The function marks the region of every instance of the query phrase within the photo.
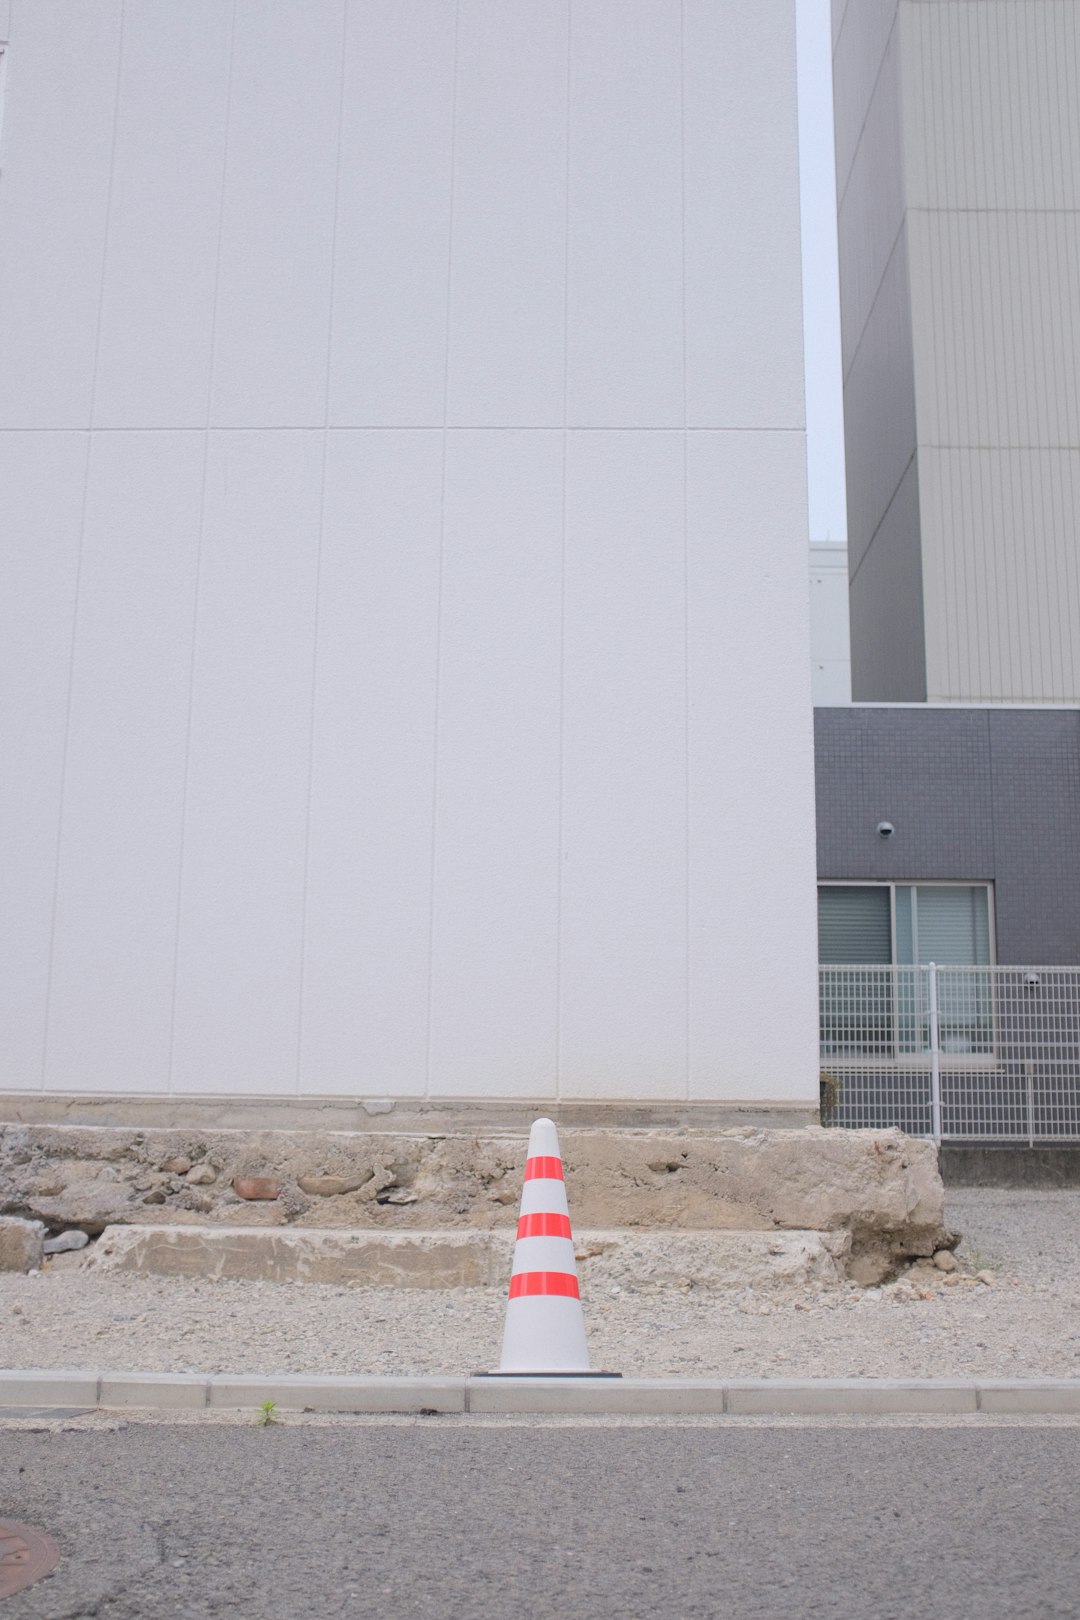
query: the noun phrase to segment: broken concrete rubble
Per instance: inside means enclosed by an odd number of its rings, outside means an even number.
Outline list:
[[[525,1132],[267,1131],[9,1123],[0,1129],[0,1212],[42,1220],[53,1230],[76,1227],[94,1236],[110,1224],[148,1224],[352,1228],[394,1231],[511,1228],[525,1159]],[[727,1129],[563,1129],[561,1136],[574,1228],[629,1228],[692,1231],[807,1231],[846,1233],[850,1239],[849,1273],[858,1281],[878,1281],[905,1259],[930,1255],[954,1242],[943,1226],[944,1195],[933,1144],[892,1131],[769,1130],[744,1126]],[[279,1183],[280,1198],[255,1204],[237,1197],[232,1184],[259,1177]],[[182,1177],[161,1169],[185,1157],[194,1167]]]
[[[74,1229],[62,1232],[56,1236],[45,1240],[43,1246],[43,1252],[46,1257],[61,1253],[77,1251],[86,1247],[90,1241],[88,1234],[83,1230]]]

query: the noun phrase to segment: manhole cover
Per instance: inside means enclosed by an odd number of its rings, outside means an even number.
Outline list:
[[[59,1561],[60,1553],[55,1541],[43,1531],[29,1525],[7,1520],[0,1520],[0,1599],[7,1597],[42,1578],[53,1570]]]

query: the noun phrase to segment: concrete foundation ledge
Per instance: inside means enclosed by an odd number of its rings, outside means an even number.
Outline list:
[[[269,1400],[283,1413],[406,1414],[722,1415],[901,1415],[905,1414],[1080,1415],[1080,1379],[728,1379],[414,1377],[172,1374],[13,1369],[0,1371],[0,1407],[12,1413],[53,1408],[243,1411],[254,1413]]]
[[[75,1228],[121,1252],[115,1228],[227,1229],[238,1234],[229,1253],[221,1236],[199,1257],[175,1236],[138,1239],[144,1266],[193,1267],[198,1274],[236,1275],[255,1262],[253,1228],[277,1234],[273,1271],[343,1272],[412,1286],[439,1273],[469,1287],[483,1282],[488,1260],[482,1239],[501,1246],[512,1236],[527,1151],[526,1127],[485,1128],[465,1114],[409,1130],[374,1120],[361,1130],[270,1128],[252,1118],[247,1129],[219,1125],[151,1126],[4,1121],[0,1107],[0,1215],[41,1222],[52,1234]],[[706,1128],[692,1109],[680,1125],[639,1127],[635,1109],[616,1127],[565,1123],[556,1109],[574,1234],[664,1234],[699,1245],[703,1234],[744,1234],[737,1265],[757,1265],[751,1241],[784,1243],[794,1234],[804,1249],[788,1263],[829,1268],[839,1258],[854,1281],[877,1284],[910,1257],[927,1257],[956,1240],[944,1225],[944,1193],[934,1144],[892,1130],[783,1129],[742,1119]],[[811,1256],[804,1233],[829,1254]],[[394,1241],[411,1233],[417,1240],[412,1250]],[[304,1250],[302,1233],[323,1233]],[[457,1251],[447,1240],[463,1233]]]
[[[505,1287],[510,1272],[515,1230],[393,1232],[338,1229],[139,1225],[108,1226],[97,1243],[87,1250],[81,1268],[94,1273],[124,1271],[156,1276],[423,1289]],[[828,1287],[843,1282],[850,1238],[847,1232],[792,1231],[788,1232],[584,1230],[578,1233],[576,1250],[585,1287],[618,1285],[646,1289],[681,1285],[709,1289],[732,1287]]]
[[[514,1234],[468,1231],[390,1233],[375,1231],[189,1226],[108,1226],[96,1245],[88,1251],[82,1268],[94,1272],[132,1271],[144,1275],[235,1281],[295,1282],[379,1287],[441,1289],[502,1284],[508,1275]]]

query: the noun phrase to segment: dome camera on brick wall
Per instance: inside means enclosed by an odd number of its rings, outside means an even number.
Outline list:
[[[889,839],[893,837],[895,833],[894,825],[890,821],[883,820],[878,823],[876,829],[878,836],[883,839]]]

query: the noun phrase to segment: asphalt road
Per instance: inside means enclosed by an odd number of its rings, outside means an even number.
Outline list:
[[[1080,1615],[1080,1428],[977,1428],[471,1427],[423,1421],[415,1425],[256,1428],[133,1425],[119,1432],[34,1433],[0,1429],[0,1516],[31,1522],[55,1535],[64,1556],[54,1575],[2,1603],[3,1620],[290,1620],[344,1616],[441,1620],[542,1620],[560,1616],[601,1620],[720,1620],[987,1620]]]

